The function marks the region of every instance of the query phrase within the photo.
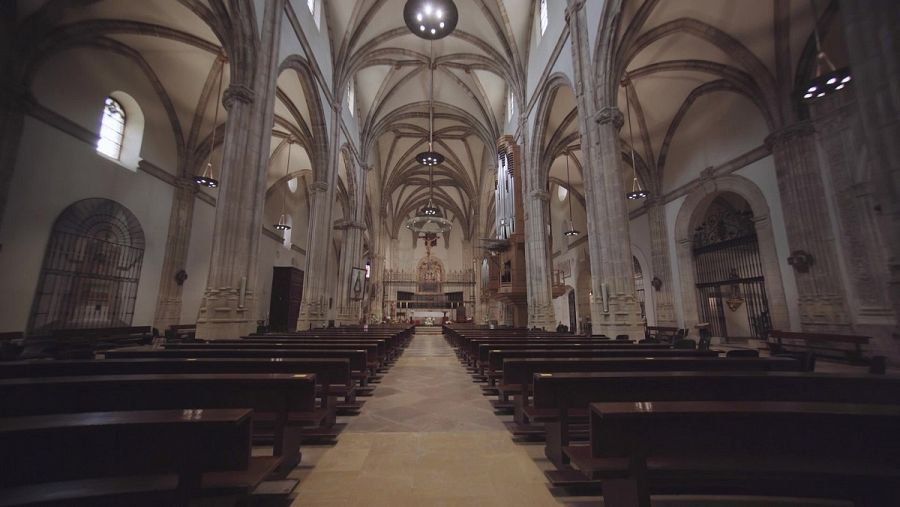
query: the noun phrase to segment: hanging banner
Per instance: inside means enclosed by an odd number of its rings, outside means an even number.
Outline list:
[[[362,300],[364,295],[366,282],[365,277],[365,269],[353,267],[351,271],[350,284],[350,300]]]

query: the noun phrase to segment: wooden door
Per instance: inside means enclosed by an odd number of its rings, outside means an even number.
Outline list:
[[[295,330],[302,299],[304,272],[294,267],[273,267],[273,274],[269,315],[269,324],[270,330],[283,332]]]

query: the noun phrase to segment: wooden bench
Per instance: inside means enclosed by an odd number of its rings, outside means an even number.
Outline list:
[[[242,337],[242,340],[255,343],[289,343],[293,342],[300,343],[338,343],[342,342],[353,343],[375,343],[379,345],[379,357],[384,357],[384,364],[392,363],[403,352],[403,346],[399,336],[394,336],[390,335],[380,336],[338,335],[333,336],[281,335],[272,335],[252,336]]]
[[[330,349],[324,350],[272,349],[259,348],[247,349],[217,348],[206,348],[197,350],[183,349],[159,349],[148,347],[130,347],[110,350],[104,354],[106,358],[279,358],[283,359],[294,358],[330,358],[345,359],[349,361],[353,379],[359,382],[360,386],[366,386],[369,378],[366,350],[355,349],[341,350]]]
[[[491,342],[487,343],[477,342],[477,355],[475,359],[476,367],[484,369],[489,367],[489,359],[491,351],[496,350],[557,350],[562,348],[567,349],[620,350],[654,350],[671,349],[668,345],[650,344],[624,344],[613,342],[596,341],[584,341],[560,343],[549,343],[540,341],[522,342]]]
[[[625,358],[518,358],[504,361],[502,382],[499,388],[501,399],[505,400],[514,395],[515,422],[520,425],[528,423],[524,410],[527,405],[535,373],[588,372],[671,371],[798,371],[801,366],[798,360],[790,358],[730,358],[708,357],[674,357],[664,358],[642,357],[629,357]]]
[[[767,344],[772,354],[778,354],[796,352],[810,352],[818,356],[847,361],[858,364],[869,364],[871,358],[866,357],[862,347],[870,342],[871,337],[865,336],[816,333],[806,333],[771,330],[769,334],[769,340]]]
[[[367,367],[371,377],[375,377],[383,362],[383,356],[379,356],[379,348],[384,351],[384,347],[375,342],[350,342],[332,341],[313,343],[300,342],[238,341],[222,341],[199,343],[167,343],[164,348],[168,350],[206,350],[229,349],[271,349],[294,350],[366,350]]]
[[[900,406],[799,402],[662,402],[592,403],[590,418],[590,445],[565,447],[565,451],[580,470],[601,481],[605,506],[610,507],[650,507],[650,494],[727,494],[849,499],[861,507],[900,505],[900,440],[894,436],[900,424]]]
[[[545,454],[559,469],[567,462],[561,450],[569,444],[573,423],[586,423],[589,403],[594,402],[653,401],[813,401],[900,405],[900,376],[886,376],[769,371],[699,371],[691,372],[542,373],[534,374],[532,401],[524,410],[530,420],[543,422],[546,433],[546,445]],[[554,484],[581,481],[580,477],[563,470],[546,473]]]
[[[251,411],[246,409],[192,411],[175,410],[62,414],[0,419],[0,469],[0,505],[97,505],[101,504],[138,505],[188,505],[191,499],[207,495],[246,497],[277,466],[280,458],[250,456]]]
[[[682,357],[719,357],[719,351],[676,350],[669,348],[647,348],[643,346],[639,348],[597,348],[531,349],[522,349],[512,350],[504,348],[490,349],[487,374],[492,386],[496,379],[502,378],[504,360],[523,358],[607,358],[650,357],[659,358]]]
[[[1,417],[104,411],[178,409],[187,408],[249,408],[254,410],[254,420],[271,422],[274,456],[285,456],[288,470],[300,461],[301,427],[318,428],[329,421],[329,408],[316,406],[315,383],[314,374],[293,374],[169,374],[18,378],[0,380],[0,399],[4,400],[0,410]]]
[[[29,336],[22,341],[24,349],[21,355],[22,359],[43,358],[70,359],[88,359],[93,358],[95,352],[117,347],[145,344],[149,344],[153,337],[153,329],[148,326],[128,327],[54,330],[47,336]]]
[[[682,329],[676,327],[658,326],[647,326],[645,329],[645,339],[656,340],[667,343],[673,343],[678,339],[682,337],[686,334]]]
[[[190,341],[196,339],[196,324],[184,324],[182,325],[170,325],[168,329],[165,332],[166,341]]]

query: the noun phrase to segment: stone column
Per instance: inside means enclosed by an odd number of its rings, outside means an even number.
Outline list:
[[[331,123],[329,127],[328,153],[327,168],[321,174],[320,178],[311,185],[313,204],[308,233],[304,295],[296,329],[303,330],[327,326],[329,308],[328,301],[329,287],[327,279],[328,263],[332,257],[329,252],[332,239],[332,220],[340,150],[340,120],[341,104],[335,104],[332,108]]]
[[[652,277],[658,278],[661,284],[658,290],[654,287],[652,297],[655,305],[657,325],[662,326],[677,326],[677,319],[675,313],[673,293],[674,289],[670,266],[669,245],[667,238],[667,226],[663,202],[657,197],[653,197],[647,202],[651,244]]]
[[[554,330],[556,325],[552,304],[551,283],[551,270],[547,232],[547,225],[549,221],[549,195],[546,191],[538,190],[533,190],[524,198],[526,211],[525,220],[525,244],[527,280],[528,328],[535,327],[548,330]]]
[[[341,226],[344,231],[344,244],[342,249],[338,273],[336,296],[338,325],[358,325],[360,302],[351,300],[351,290],[350,283],[352,267],[363,267],[358,265],[362,240],[362,232],[365,228],[365,224],[358,222],[349,222]]]
[[[619,131],[623,124],[623,115],[608,97],[602,106],[598,105],[594,90],[603,85],[593,82],[591,51],[587,27],[593,22],[587,19],[583,0],[570,0],[566,15],[572,39],[573,63],[582,151],[586,163],[585,184],[587,224],[592,278],[591,316],[593,333],[611,336],[625,334],[635,338],[643,336],[643,323],[634,288],[633,265],[619,143]]]
[[[255,314],[258,276],[257,263],[266,185],[278,59],[278,45],[284,1],[266,2],[260,33],[259,48],[252,68],[237,72],[237,80],[229,85],[222,100],[228,114],[222,158],[221,183],[218,197],[208,279],[197,322],[197,337],[207,339],[234,339],[255,330]]]
[[[792,256],[807,254],[812,256],[812,263],[807,268],[794,266],[798,291],[801,326],[806,331],[849,333],[851,325],[847,308],[829,212],[815,147],[814,129],[810,122],[804,121],[784,128],[771,134],[766,140],[774,159],[789,245]]]
[[[181,324],[182,296],[182,283],[176,280],[176,274],[180,271],[185,270],[191,234],[195,196],[197,192],[197,185],[187,178],[180,178],[176,183],[170,218],[156,310],[153,325],[162,333],[171,325]],[[190,320],[196,318],[190,315]]]
[[[873,0],[862,2],[842,0],[840,6],[851,64],[852,89],[856,96],[864,135],[864,142],[872,161],[872,184],[874,205],[885,242],[889,292],[895,318],[900,320],[900,142],[900,32],[900,11],[895,0]],[[894,337],[900,337],[900,332],[895,324]]]

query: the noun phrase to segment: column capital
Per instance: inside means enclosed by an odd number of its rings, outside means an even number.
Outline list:
[[[239,83],[231,83],[224,93],[222,98],[222,102],[226,110],[230,110],[235,101],[245,104],[249,104],[252,103],[255,97],[255,92],[249,86]]]
[[[534,190],[529,193],[529,197],[535,200],[541,200],[539,201],[549,202],[550,198],[550,194],[546,191],[542,190]]]
[[[815,134],[814,124],[810,120],[805,120],[781,128],[772,132],[765,139],[765,144],[770,150],[779,145],[790,142],[795,139]]]
[[[620,110],[615,106],[607,106],[599,109],[594,115],[594,121],[598,124],[603,125],[608,123],[612,123],[616,130],[621,129],[624,123],[624,116]]]
[[[567,25],[570,21],[571,17],[583,8],[584,4],[584,0],[568,0],[568,4],[565,10],[565,18]]]
[[[327,182],[317,180],[310,184],[309,187],[310,191],[314,193],[323,193],[327,191],[329,186],[328,186]]]

